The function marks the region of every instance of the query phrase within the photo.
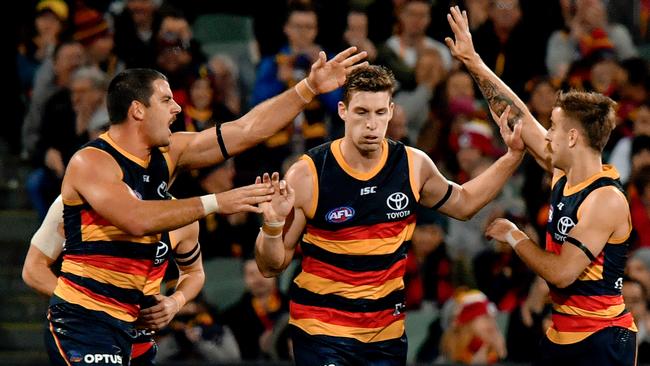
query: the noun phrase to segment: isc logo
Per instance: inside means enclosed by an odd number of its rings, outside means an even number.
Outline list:
[[[333,223],[341,223],[347,221],[352,218],[355,214],[355,210],[350,207],[345,206],[330,210],[326,215],[326,221]]]

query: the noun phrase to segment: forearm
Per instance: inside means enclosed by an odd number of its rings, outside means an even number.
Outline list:
[[[23,279],[26,284],[31,288],[40,294],[48,297],[52,296],[57,283],[57,278],[52,271],[48,270],[36,271],[28,271],[24,270],[22,274]]]
[[[553,253],[544,250],[531,240],[527,238],[517,244],[514,249],[515,251],[525,264],[537,274],[549,283],[550,283],[558,287],[564,287],[567,285],[563,275],[566,272],[564,266],[561,262],[559,256]]]
[[[282,237],[270,237],[261,231],[260,232],[256,240],[255,249],[255,256],[258,267],[263,275],[266,277],[271,277],[278,276],[284,269],[286,253]]]
[[[265,140],[287,125],[305,106],[306,102],[298,93],[295,87],[289,89],[278,95],[259,104],[245,115],[235,122],[241,127],[237,129],[240,134],[241,144],[228,144],[234,139],[238,137],[231,138],[224,133],[224,137],[228,150],[231,155],[237,154]]]
[[[469,219],[497,196],[505,184],[521,162],[524,154],[508,152],[478,176],[467,182],[461,186],[461,202],[463,202],[464,216]]]
[[[198,269],[181,271],[174,293],[170,296],[174,297],[179,304],[179,309],[197,296],[203,287],[205,280],[205,275],[202,267]]]
[[[173,200],[144,200],[137,202],[137,205],[131,210],[126,210],[123,219],[122,225],[115,225],[133,235],[140,236],[174,230],[189,224],[204,217],[207,213],[200,198],[194,197],[192,198]]]
[[[487,66],[480,58],[477,53],[475,56],[462,60],[477,83],[482,94],[489,105],[489,107],[495,114],[500,115],[504,112],[507,106],[510,106],[510,111],[508,117],[508,125],[512,128],[518,122],[522,122],[522,138],[525,144],[530,151],[537,158],[542,158],[546,155],[544,150],[546,130],[531,114],[523,101],[491,70]]]

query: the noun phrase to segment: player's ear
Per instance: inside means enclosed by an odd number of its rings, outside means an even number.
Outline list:
[[[345,117],[347,113],[347,108],[346,104],[342,101],[339,101],[337,107],[338,105],[338,114],[340,118],[344,121],[345,121]]]
[[[145,111],[144,105],[140,102],[135,100],[133,101],[132,101],[130,106],[129,109],[129,113],[134,119],[138,120],[142,120],[144,117],[144,109]]]

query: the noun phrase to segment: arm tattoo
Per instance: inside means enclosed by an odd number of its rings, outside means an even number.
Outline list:
[[[518,107],[515,102],[504,93],[498,89],[498,86],[488,79],[482,78],[480,76],[472,74],[476,80],[480,90],[490,107],[497,115],[501,115],[509,104],[511,108],[508,120],[508,126],[512,129],[517,122],[522,119],[523,115],[522,109]]]

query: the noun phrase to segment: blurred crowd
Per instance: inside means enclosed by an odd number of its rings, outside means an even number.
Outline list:
[[[462,183],[481,173],[505,150],[472,76],[453,60],[443,38],[451,34],[445,15],[452,4],[467,9],[475,47],[490,68],[523,98],[536,118],[548,128],[557,90],[594,90],[617,100],[618,125],[604,151],[605,162],[616,166],[627,191],[635,231],[623,293],[639,329],[639,362],[650,362],[650,82],[650,0],[468,0],[462,1],[386,0],[242,1],[236,2],[137,0],[34,0],[22,5],[16,43],[15,117],[5,124],[3,133],[12,152],[32,167],[25,183],[33,207],[42,218],[58,193],[66,164],[77,149],[106,130],[108,119],[104,98],[110,78],[126,68],[147,67],[164,72],[183,111],[171,127],[173,131],[197,131],[236,119],[257,104],[300,82],[321,50],[331,56],[351,44],[367,52],[370,63],[389,66],[399,82],[394,97],[396,108],[387,136],[425,151],[447,178]],[[424,208],[418,215],[405,277],[408,310],[437,309],[439,314],[416,357],[420,362],[452,361],[465,363],[526,362],[535,357],[536,345],[549,321],[548,288],[512,252],[510,246],[485,239],[484,226],[496,217],[507,217],[520,225],[535,242],[544,242],[551,178],[528,156],[501,195],[468,222],[455,221]],[[274,279],[263,279],[251,257],[260,222],[257,216],[245,214],[226,216],[212,214],[201,221],[200,241],[205,261],[215,257],[239,257],[243,262],[243,276],[247,289],[243,297],[229,309],[217,309],[202,298],[190,302],[160,337],[160,359],[253,360],[290,358],[291,346],[285,331],[289,303]],[[180,198],[225,191],[253,181],[261,172],[282,171],[308,149],[343,135],[343,123],[336,113],[341,94],[339,90],[316,97],[292,124],[252,150],[219,165],[179,176],[169,192]],[[223,14],[252,20],[252,37],[245,61],[226,48],[208,47],[193,36],[205,14]],[[507,326],[497,325],[497,314],[507,314]]]

